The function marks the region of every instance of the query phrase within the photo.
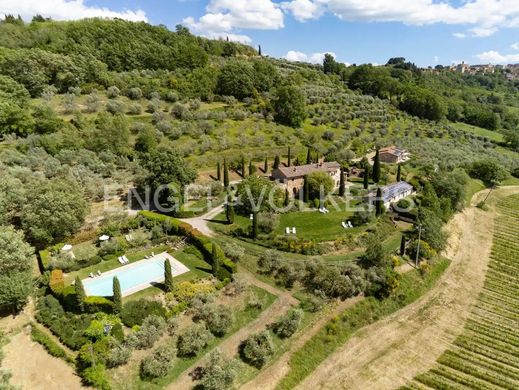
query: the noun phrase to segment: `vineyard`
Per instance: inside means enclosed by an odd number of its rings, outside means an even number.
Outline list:
[[[462,333],[448,350],[439,358],[435,367],[426,373],[417,376],[405,389],[424,389],[428,388],[441,389],[519,389],[519,335],[517,331],[519,324],[519,196],[515,195],[500,201],[498,205],[498,216],[489,266],[484,287]]]

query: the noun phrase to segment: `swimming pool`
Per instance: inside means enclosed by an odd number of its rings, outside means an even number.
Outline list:
[[[120,283],[122,295],[126,296],[146,288],[155,283],[159,283],[164,281],[164,263],[166,259],[170,261],[173,277],[177,276],[190,271],[187,267],[174,258],[166,252],[164,252],[151,258],[138,261],[115,269],[104,273],[94,278],[88,278],[83,280],[83,284],[87,296],[113,296],[113,278],[117,277]]]

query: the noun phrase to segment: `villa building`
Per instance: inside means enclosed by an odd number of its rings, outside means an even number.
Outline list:
[[[394,203],[411,195],[415,193],[413,186],[408,183],[404,181],[399,182],[395,183],[381,187],[382,193],[382,197],[385,208],[388,209]],[[377,192],[376,190],[369,193],[365,200],[371,205],[375,205]]]
[[[315,172],[326,172],[333,180],[335,189],[339,188],[340,184],[340,177],[341,167],[338,162],[321,162],[317,163],[298,166],[284,167],[280,167],[274,170],[271,177],[279,183],[283,188],[288,190],[291,195],[296,196],[303,187],[304,185],[304,178],[305,176]]]
[[[395,147],[394,145],[390,147],[379,149],[380,161],[385,163],[396,164],[403,163],[409,160],[410,158],[409,152],[407,150]]]

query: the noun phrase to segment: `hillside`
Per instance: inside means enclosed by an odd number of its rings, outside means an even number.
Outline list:
[[[293,388],[343,346],[355,332],[403,310],[431,290],[437,293],[442,274],[456,270],[444,256],[449,240],[445,225],[462,211],[477,190],[519,184],[519,84],[506,81],[502,72],[469,76],[444,70],[429,74],[402,58],[392,58],[383,66],[341,64],[328,54],[321,66],[261,56],[261,50],[232,42],[198,37],[180,25],[172,32],[164,26],[96,18],[63,23],[36,17],[30,24],[10,16],[0,23],[0,313],[12,314],[26,309],[22,321],[38,323],[29,336],[50,354],[72,364],[84,384],[103,389],[158,389],[185,383],[204,389],[233,388],[260,380],[275,361],[285,370],[276,378],[284,388]],[[318,170],[292,180],[300,182],[299,190],[270,179],[277,168],[299,166]],[[411,161],[393,163],[380,161],[380,148],[394,145],[409,152]],[[385,205],[380,197],[393,184],[409,190]],[[486,203],[470,209],[484,220]],[[10,378],[0,373],[0,387]],[[0,347],[8,341],[0,331]],[[14,381],[22,375],[13,368]],[[466,264],[474,253],[465,253]]]

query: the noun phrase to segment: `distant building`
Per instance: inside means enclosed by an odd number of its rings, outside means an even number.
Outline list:
[[[404,181],[399,182],[395,183],[381,187],[382,193],[382,198],[385,208],[388,209],[394,203],[411,195],[415,193],[413,186],[408,183]],[[369,193],[365,200],[371,205],[375,205],[377,192],[376,190]]]
[[[408,151],[404,149],[398,148],[394,146],[383,148],[379,150],[380,160],[382,162],[392,164],[396,164],[405,162],[410,159],[410,155]]]
[[[339,163],[335,162],[321,162],[319,163],[298,166],[284,167],[280,167],[274,170],[271,177],[275,180],[278,181],[281,186],[289,191],[292,195],[296,196],[303,187],[304,185],[304,178],[305,176],[315,172],[326,172],[332,179],[336,190],[340,185],[340,173],[341,167]]]
[[[456,70],[458,72],[463,74],[464,73],[469,73],[470,67],[469,65],[463,62],[462,63],[457,65]]]

